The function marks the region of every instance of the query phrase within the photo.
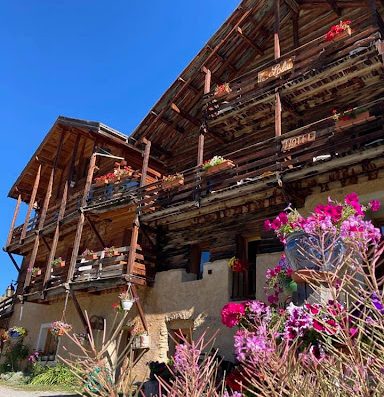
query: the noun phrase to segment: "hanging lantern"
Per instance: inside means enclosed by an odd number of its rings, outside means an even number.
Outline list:
[[[6,292],[5,294],[7,298],[9,298],[13,296],[15,292],[15,289],[12,283],[7,287]]]
[[[121,302],[121,306],[124,311],[129,311],[132,307],[135,301],[135,299],[133,296],[131,287],[131,283],[128,283],[127,288],[127,290],[119,295],[120,300]]]

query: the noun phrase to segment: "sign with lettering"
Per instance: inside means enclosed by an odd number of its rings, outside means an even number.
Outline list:
[[[294,59],[290,58],[289,59],[282,61],[279,63],[269,68],[258,73],[258,83],[264,82],[265,81],[273,77],[277,77],[293,68],[293,60]]]
[[[304,144],[314,141],[316,138],[316,131],[313,131],[308,133],[293,137],[288,138],[284,140],[283,139],[281,143],[282,145],[282,151],[285,152]]]

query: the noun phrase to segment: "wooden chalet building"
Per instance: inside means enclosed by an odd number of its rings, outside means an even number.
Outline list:
[[[144,362],[166,359],[173,349],[172,333],[180,329],[187,334],[198,331],[201,323],[214,329],[220,327],[220,309],[227,301],[253,298],[264,299],[264,271],[276,263],[283,247],[263,228],[263,222],[291,203],[306,212],[329,196],[340,198],[352,191],[359,193],[363,201],[384,198],[384,141],[383,118],[384,101],[383,34],[384,1],[370,0],[244,0],[154,106],[130,137],[99,123],[59,117],[11,189],[8,196],[16,200],[16,208],[5,249],[12,259],[14,254],[23,255],[16,294],[0,304],[0,318],[4,326],[22,325],[28,329],[29,343],[51,359],[61,347],[48,335],[49,322],[60,319],[64,309],[66,321],[73,324],[76,332],[84,332],[84,309],[96,324],[102,318],[110,322],[114,315],[111,307],[129,281],[138,300],[130,317],[139,319],[151,338],[150,348],[142,351]],[[231,331],[223,330],[217,344],[223,356],[232,360]],[[246,272],[231,272],[227,259],[237,256],[249,265]],[[215,156],[222,156],[229,161],[217,169],[204,170],[202,164]],[[21,201],[28,205],[26,217],[21,222],[16,218]],[[384,225],[384,214],[379,212],[375,221],[380,226]],[[328,33],[335,24],[342,28],[334,35]]]

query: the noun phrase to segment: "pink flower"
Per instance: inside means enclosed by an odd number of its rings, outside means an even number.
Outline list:
[[[223,308],[221,312],[221,316],[222,322],[225,325],[230,328],[235,327],[233,326],[238,325],[245,313],[245,305],[242,303],[235,303],[231,302],[226,304]]]
[[[371,211],[375,212],[379,211],[379,210],[381,206],[381,204],[379,200],[372,200],[369,202],[369,206],[371,210]]]

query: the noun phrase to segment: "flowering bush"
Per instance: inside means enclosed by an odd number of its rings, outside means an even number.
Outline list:
[[[35,364],[38,360],[39,357],[41,353],[39,351],[35,351],[29,355],[27,360],[32,364]]]
[[[282,254],[278,264],[273,268],[267,270],[266,275],[266,285],[265,289],[267,293],[267,298],[269,303],[276,306],[279,302],[279,295],[285,291],[289,293],[295,292],[297,289],[297,285],[292,279],[292,275],[293,271],[287,261],[285,254]]]
[[[328,41],[333,41],[338,35],[346,31],[350,36],[352,32],[350,26],[351,22],[350,20],[346,20],[344,21],[340,21],[340,23],[332,26],[325,36],[325,41],[330,42]]]
[[[72,330],[72,325],[69,324],[62,321],[55,321],[51,323],[50,330],[51,333],[56,336],[61,336],[68,332]]]
[[[202,165],[203,170],[206,170],[210,168],[220,164],[224,162],[226,160],[221,156],[214,156],[213,158],[204,162],[203,167]]]
[[[7,332],[9,338],[15,338],[24,337],[28,334],[27,330],[23,327],[19,326],[16,326],[9,328]]]
[[[316,235],[326,232],[339,235],[344,241],[357,242],[364,248],[370,243],[374,243],[380,241],[380,230],[374,227],[371,221],[364,220],[365,215],[367,210],[376,211],[380,208],[380,202],[376,200],[369,201],[367,208],[361,204],[357,193],[350,193],[345,198],[343,204],[329,199],[327,205],[320,204],[316,206],[313,213],[306,218],[302,217],[298,211],[289,207],[286,211],[279,214],[272,222],[267,220],[264,225],[267,230],[273,230],[283,243],[290,234],[297,231],[303,231],[306,233]]]
[[[228,327],[231,328],[240,323],[242,317],[244,316],[245,312],[245,305],[241,303],[237,303],[231,302],[226,304],[223,308],[221,312],[221,315],[222,323]]]

